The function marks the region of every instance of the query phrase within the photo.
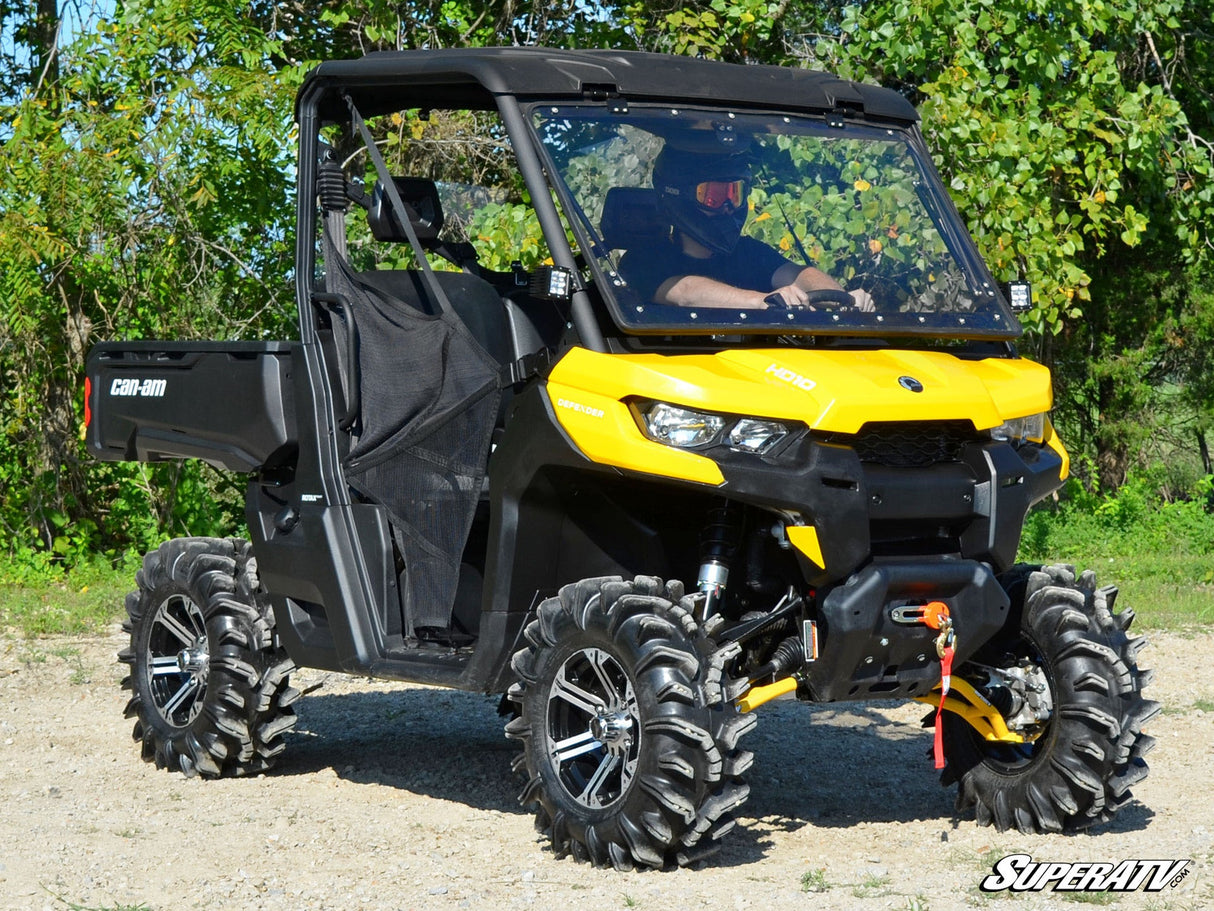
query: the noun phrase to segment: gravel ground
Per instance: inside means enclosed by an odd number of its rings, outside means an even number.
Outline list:
[[[113,660],[123,641],[116,629],[107,637],[0,642],[0,908],[15,909],[376,909],[530,908],[535,909],[854,908],[859,909],[1070,908],[1079,897],[1120,908],[1214,909],[1214,681],[1214,636],[1153,635],[1143,663],[1158,670],[1149,694],[1166,706],[1148,729],[1160,742],[1149,758],[1153,771],[1115,822],[1079,836],[1001,834],[952,815],[953,791],[939,788],[929,760],[930,732],[919,727],[923,706],[887,703],[814,707],[791,702],[769,703],[745,745],[756,753],[751,797],[720,854],[698,869],[621,874],[553,858],[514,799],[521,783],[508,770],[515,747],[503,735],[493,698],[302,671],[292,685],[318,688],[299,703],[300,723],[274,773],[256,778],[205,782],[166,773],[140,761],[118,684],[122,670]],[[996,859],[1017,851],[1047,861],[1193,860],[1184,882],[1155,895],[984,895],[976,887]]]

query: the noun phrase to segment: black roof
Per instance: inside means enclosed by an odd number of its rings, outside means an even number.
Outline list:
[[[535,47],[512,47],[380,52],[355,59],[324,62],[309,73],[300,95],[334,82],[342,84],[365,115],[413,107],[493,109],[498,95],[545,99],[620,96],[631,102],[707,103],[732,107],[821,112],[838,111],[877,119],[913,122],[919,118],[911,103],[895,91],[845,80],[827,73],[781,67],[739,65],[680,56],[609,50],[570,51]],[[338,98],[321,98],[321,116],[344,120],[346,110]]]

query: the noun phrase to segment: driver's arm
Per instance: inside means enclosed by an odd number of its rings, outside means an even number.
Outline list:
[[[818,290],[843,290],[839,283],[816,267],[808,266],[796,271],[797,267],[791,263],[780,267],[773,275],[773,283],[776,293],[780,293],[789,307],[802,307],[808,305],[807,292]],[[857,310],[871,313],[875,308],[870,294],[863,289],[857,289],[850,292]]]
[[[704,276],[692,275],[680,275],[666,279],[655,291],[653,298],[656,302],[698,307],[748,309],[766,309],[765,293],[742,289]]]

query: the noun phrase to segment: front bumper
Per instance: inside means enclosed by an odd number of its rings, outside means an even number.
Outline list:
[[[1063,457],[1052,447],[1030,443],[1017,448],[1005,442],[975,440],[958,449],[959,459],[918,467],[891,467],[861,460],[854,448],[807,435],[770,460],[721,450],[712,453],[725,479],[721,491],[738,500],[797,515],[815,531],[820,554],[798,553],[807,583],[817,588],[844,580],[872,557],[904,557],[946,554],[987,563],[1001,570],[1013,564],[1028,507],[1061,486],[1065,468]]]
[[[987,564],[944,557],[938,559],[875,561],[826,594],[820,601],[817,613],[819,657],[805,666],[805,680],[814,701],[912,698],[924,695],[940,682],[941,670],[935,643],[938,632],[920,623],[895,620],[895,609],[939,599],[948,605],[955,632],[955,663],[961,664],[1008,623],[1009,599]]]

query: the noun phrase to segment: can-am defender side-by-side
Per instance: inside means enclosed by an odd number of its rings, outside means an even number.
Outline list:
[[[1052,427],[1049,371],[1016,355],[1019,324],[935,174],[912,108],[899,94],[817,73],[630,53],[512,49],[383,53],[318,66],[298,94],[297,342],[112,342],[96,346],[88,363],[88,448],[101,460],[199,459],[246,474],[249,540],[179,539],[147,555],[128,602],[130,714],[146,760],[202,777],[258,772],[274,762],[295,719],[289,672],[300,666],[508,695],[506,734],[521,743],[522,796],[558,852],[618,867],[682,864],[706,854],[732,825],[753,756],[741,746],[763,703],[787,694],[811,702],[911,699],[930,705],[937,765],[981,823],[1027,831],[1074,830],[1111,817],[1145,773],[1150,715],[1128,611],[1113,613],[1116,591],[1069,567],[1014,564],[1026,510],[1063,483],[1068,458]],[[435,123],[448,148],[474,142],[514,156],[490,183],[516,195],[460,183],[426,137]],[[535,232],[512,266],[480,261],[511,200],[527,199]]]

